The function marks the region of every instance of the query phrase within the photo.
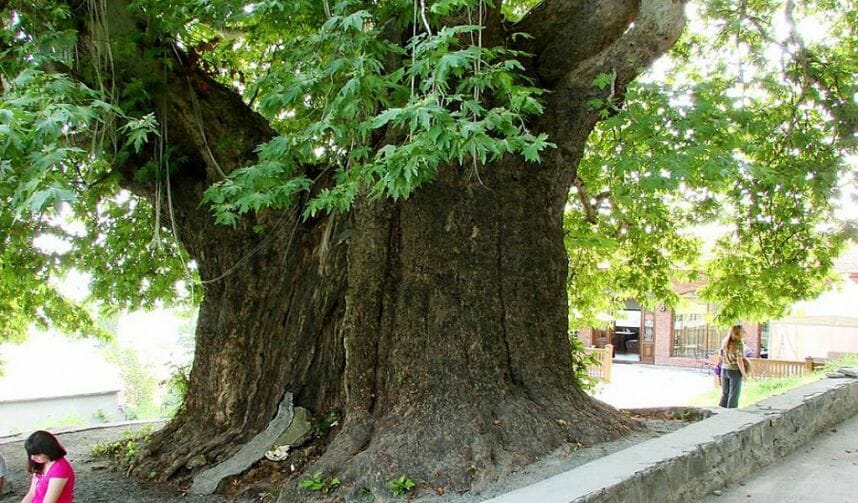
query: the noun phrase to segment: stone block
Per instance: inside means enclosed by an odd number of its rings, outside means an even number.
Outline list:
[[[272,444],[284,431],[292,421],[293,413],[293,395],[287,391],[279,406],[277,414],[265,430],[258,434],[240,449],[236,454],[220,463],[196,475],[190,492],[194,494],[213,494],[223,479],[241,473],[260,460],[266,451]]]
[[[287,428],[275,441],[270,448],[274,448],[287,445],[293,448],[301,446],[311,438],[313,433],[313,426],[310,420],[310,415],[308,411],[302,407],[295,407],[293,413],[293,417],[291,422]]]

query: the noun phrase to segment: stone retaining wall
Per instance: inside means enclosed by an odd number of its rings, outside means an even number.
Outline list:
[[[744,409],[719,409],[716,415],[655,439],[634,446],[537,483],[490,500],[485,503],[645,502],[683,502],[696,500],[727,484],[736,482],[798,448],[823,431],[858,413],[858,379],[828,379],[806,385]]]

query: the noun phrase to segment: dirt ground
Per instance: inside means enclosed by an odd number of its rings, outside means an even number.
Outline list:
[[[111,466],[111,462],[92,456],[91,451],[94,446],[120,439],[127,432],[138,430],[146,426],[137,424],[56,434],[69,453],[68,457],[76,472],[75,501],[81,503],[152,503],[175,502],[201,503],[252,502],[271,502],[273,497],[262,491],[243,491],[243,496],[232,498],[218,495],[198,496],[185,494],[168,485],[138,482]],[[417,498],[393,498],[386,495],[374,501],[415,501],[421,503],[475,503],[535,482],[638,443],[682,427],[687,423],[662,412],[641,419],[647,427],[620,440],[584,449],[562,449],[504,480],[485,488],[479,493],[437,496],[426,490]],[[19,502],[29,488],[29,477],[26,471],[26,458],[22,438],[0,439],[0,451],[6,459],[10,473],[6,484],[11,483],[11,491],[0,497],[0,503]],[[317,495],[308,493],[308,500]]]

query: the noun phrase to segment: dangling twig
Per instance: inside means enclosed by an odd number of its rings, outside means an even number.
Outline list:
[[[430,24],[426,15],[426,9],[425,0],[420,0],[421,7],[420,12],[423,23],[427,33],[430,37],[433,36],[433,32],[432,32]]]

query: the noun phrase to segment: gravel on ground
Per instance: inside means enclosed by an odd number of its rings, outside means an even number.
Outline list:
[[[98,445],[118,440],[129,433],[139,431],[145,425],[135,424],[57,433],[57,437],[69,453],[68,458],[76,473],[75,501],[81,503],[155,503],[178,502],[198,503],[255,502],[272,502],[272,495],[264,491],[240,491],[240,497],[231,498],[220,495],[191,495],[180,491],[170,485],[142,482],[128,476],[109,461],[92,455],[92,448]],[[532,483],[684,426],[684,422],[671,419],[647,418],[642,420],[647,427],[618,440],[587,448],[567,446],[556,451],[538,462],[510,475],[502,480],[473,493],[436,495],[427,490],[420,497],[408,500],[423,503],[475,503]],[[26,472],[26,457],[22,438],[0,440],[0,452],[6,458],[10,473],[7,480],[12,490],[0,497],[0,503],[19,502],[28,490],[30,477]]]

